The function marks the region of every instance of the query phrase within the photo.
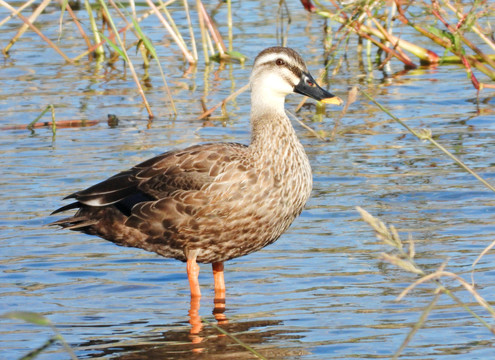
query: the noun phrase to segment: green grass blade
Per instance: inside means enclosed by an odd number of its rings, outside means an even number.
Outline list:
[[[61,2],[61,10],[59,22],[59,36],[58,40],[59,42],[62,36],[63,23],[63,19],[68,2],[68,0],[64,0],[62,1]]]
[[[439,299],[441,292],[437,292],[433,299],[427,307],[425,307],[419,319],[414,325],[409,332],[399,348],[394,354],[392,359],[394,360],[399,358],[402,352],[410,342],[414,336],[423,325],[426,321],[428,316],[435,306]]]
[[[172,108],[174,114],[177,115],[177,110],[174,102],[164,74],[156,51],[151,41],[145,35],[136,19],[137,18],[132,17],[132,22],[142,42],[145,47],[150,53],[157,63],[159,69],[161,74],[162,79],[164,83]]]
[[[157,54],[155,49],[150,40],[146,37],[141,28],[139,24],[135,18],[132,18],[132,22],[134,26],[134,27],[138,33],[141,40],[146,49],[149,51],[154,58],[157,58]]]
[[[91,30],[92,30],[95,43],[96,44],[100,44],[101,40],[100,36],[100,32],[98,30],[95,19],[94,20],[93,10],[90,3],[89,4],[89,0],[84,0],[84,2],[85,8],[88,14],[88,18],[90,25]],[[104,56],[104,52],[102,44],[94,50],[94,52],[97,58],[101,58]]]
[[[420,140],[427,140],[454,161],[458,165],[472,175],[489,189],[495,192],[495,187],[494,187],[465,164],[459,159],[440,144],[433,139],[431,131],[427,129],[424,129],[420,131],[416,131],[403,122],[403,121],[395,116],[387,109],[373,98],[372,96],[365,92],[361,91],[364,95],[394,120],[400,124]]]
[[[110,14],[107,6],[104,0],[99,0],[99,4],[100,4],[107,17],[109,23],[121,48],[119,52],[123,57],[126,61],[127,66],[128,66],[137,87],[138,91],[142,98],[146,109],[148,113],[150,118],[154,117],[150,106],[146,98],[146,96],[137,76],[134,66],[127,55],[127,52],[124,44],[121,38],[114,22]],[[113,49],[117,49],[116,45]]]
[[[25,311],[12,311],[14,312],[9,312],[2,315],[2,317],[11,319],[20,320],[24,321],[28,323],[35,324],[41,326],[47,326],[51,327],[54,325],[47,318],[39,314],[33,312]]]
[[[44,351],[47,349],[59,340],[58,336],[54,336],[46,341],[46,342],[37,348],[31,351],[27,354],[21,357],[19,360],[30,360],[34,359]]]
[[[35,125],[42,116],[49,110],[51,110],[52,116],[52,132],[55,137],[56,132],[55,113],[55,109],[53,105],[49,104],[34,120],[27,125],[27,129],[31,131],[32,132],[34,132],[34,127]]]
[[[214,328],[223,334],[229,337],[254,355],[258,358],[264,360],[268,360],[264,356],[260,354],[255,350],[253,348],[246,344],[242,341],[226,331],[215,324],[205,319],[201,320]]]
[[[126,54],[113,42],[106,36],[103,33],[99,32],[98,32],[100,36],[104,38],[105,39],[107,44],[113,48],[124,60],[124,61],[128,62],[128,59]]]

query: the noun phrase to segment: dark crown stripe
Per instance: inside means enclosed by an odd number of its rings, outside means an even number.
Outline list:
[[[255,61],[257,70],[258,69],[270,66],[270,67],[275,66],[275,62],[278,58],[282,58],[286,63],[284,67],[287,69],[297,77],[301,79],[303,71],[307,71],[303,61],[297,53],[291,49],[282,47],[272,47],[267,49],[266,49],[258,55]]]

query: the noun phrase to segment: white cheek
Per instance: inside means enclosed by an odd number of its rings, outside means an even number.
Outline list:
[[[277,74],[269,74],[264,75],[263,82],[263,87],[268,90],[268,89],[272,92],[285,96],[293,92],[293,87],[287,81]]]

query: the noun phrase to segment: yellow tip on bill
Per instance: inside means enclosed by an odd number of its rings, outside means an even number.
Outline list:
[[[335,97],[326,98],[321,100],[321,102],[326,104],[341,105],[343,104],[343,100],[337,96],[333,96]]]

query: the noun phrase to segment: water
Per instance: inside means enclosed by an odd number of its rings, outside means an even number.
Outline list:
[[[180,115],[171,119],[157,67],[150,68],[151,86],[145,92],[157,118],[150,124],[129,74],[123,74],[121,62],[112,67],[84,61],[76,67],[65,63],[32,33],[26,33],[0,66],[0,127],[29,124],[47,104],[55,105],[57,120],[101,120],[96,126],[59,129],[54,139],[49,129],[0,131],[0,158],[2,171],[0,261],[1,312],[25,310],[38,312],[51,320],[81,359],[100,358],[118,359],[253,358],[251,354],[207,324],[198,336],[190,336],[189,293],[184,264],[136,249],[122,248],[94,237],[47,227],[50,212],[63,204],[61,198],[165,150],[211,141],[249,142],[249,96],[246,92],[227,106],[228,118],[218,116],[207,123],[195,119],[201,112],[201,98],[211,107],[248,82],[251,61],[263,47],[276,44],[276,6],[269,2],[244,1],[234,8],[235,47],[249,57],[247,64],[200,66],[188,73],[178,51],[152,16],[142,25],[156,45]],[[377,258],[386,248],[377,241],[372,231],[360,218],[354,207],[360,206],[398,228],[403,238],[414,237],[418,264],[426,271],[433,271],[448,260],[446,269],[470,281],[473,260],[494,240],[495,195],[430,145],[417,140],[362,97],[342,119],[341,132],[333,142],[321,142],[295,123],[314,171],[314,192],[301,216],[280,240],[261,251],[226,263],[228,324],[222,327],[270,359],[311,359],[390,358],[433,297],[433,285],[421,285],[400,302],[394,301],[399,293],[417,278]],[[440,143],[494,184],[493,140],[495,129],[492,91],[482,91],[480,102],[462,69],[453,65],[418,70],[388,78],[376,70],[367,82],[352,55],[333,79],[332,91],[343,98],[349,86],[358,84],[411,126],[431,128]],[[444,295],[426,323],[403,352],[403,359],[488,359],[493,357],[493,339],[488,330]],[[308,18],[297,1],[289,1],[292,20],[287,43],[301,52],[313,74],[322,66],[321,33],[323,22],[319,17]],[[43,344],[53,334],[50,329],[2,318],[0,332],[1,358],[14,359]],[[495,293],[493,253],[487,254],[476,267],[475,279],[479,293],[490,301]],[[200,274],[203,296],[199,315],[213,323],[213,282],[210,267],[203,265]],[[315,108],[309,105],[298,115],[317,130],[331,132],[340,109],[327,106],[325,122],[310,122]],[[446,279],[445,284],[490,324],[490,317],[457,282]],[[52,39],[56,39],[57,9],[51,6],[38,22]],[[67,41],[74,36],[68,29],[60,45],[72,57],[84,50],[82,41]],[[0,28],[3,47],[14,34],[20,22],[14,21]],[[53,346],[38,359],[68,359],[60,346]],[[224,7],[215,16],[222,33],[227,34]],[[111,128],[106,124],[107,113],[119,116],[119,126]],[[291,95],[286,108],[293,109],[301,98]],[[176,4],[173,15],[182,21],[180,7]],[[400,64],[393,62],[393,72],[401,69]]]

